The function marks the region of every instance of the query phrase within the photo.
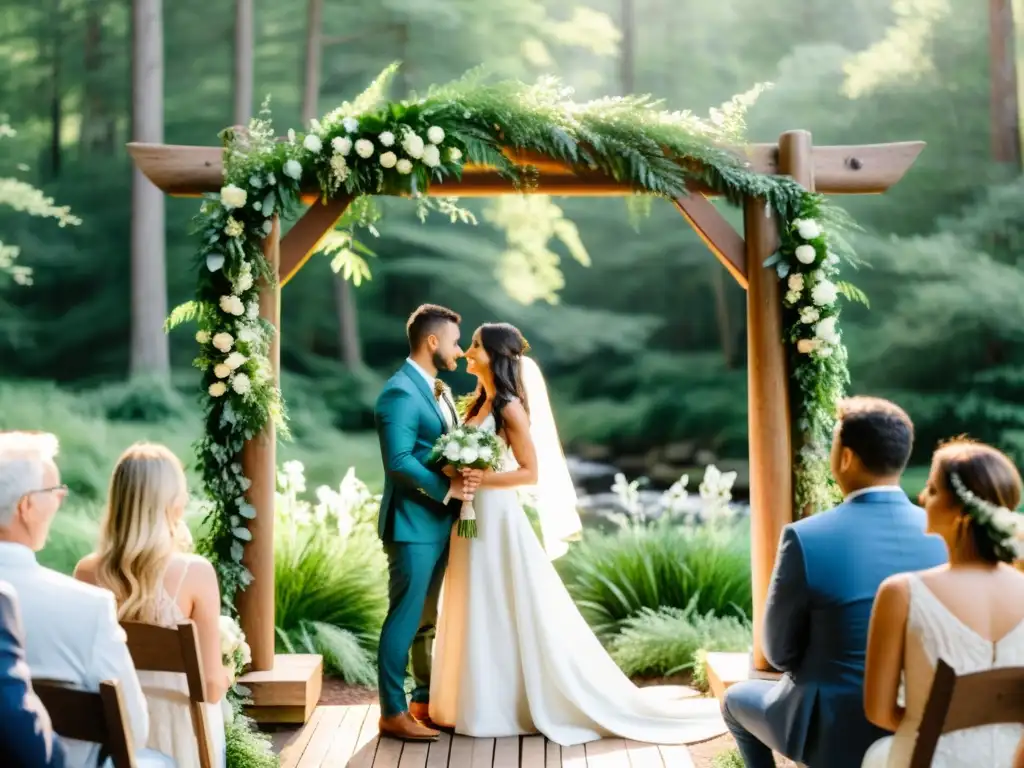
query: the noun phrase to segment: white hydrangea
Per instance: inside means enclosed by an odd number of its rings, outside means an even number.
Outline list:
[[[422,138],[411,131],[407,131],[403,137],[402,142],[402,147],[409,156],[414,159],[419,159],[424,155],[425,144]]]
[[[246,315],[249,319],[253,320],[259,317],[259,305],[257,301],[253,301],[246,307],[244,311]],[[236,314],[242,314],[240,311]]]
[[[342,125],[347,133],[354,133],[358,131],[359,125],[358,120],[352,117],[347,117],[342,120]]]
[[[434,168],[440,165],[440,151],[436,145],[431,144],[425,147],[422,154],[422,161],[427,167]]]
[[[283,166],[283,172],[291,178],[297,181],[301,179],[302,175],[302,167],[300,163],[293,159],[288,159]]]
[[[838,289],[836,285],[827,279],[822,279],[814,285],[811,294],[813,303],[818,306],[829,306],[833,304],[838,297]]]
[[[219,351],[225,354],[230,351],[234,343],[234,339],[230,333],[224,332],[220,332],[213,336],[212,341],[213,346]]]
[[[837,330],[836,325],[837,318],[834,316],[822,319],[815,327],[815,337],[827,344],[833,344],[838,343],[840,337]]]
[[[244,395],[251,391],[251,382],[248,376],[242,372],[234,376],[231,380],[231,387],[238,395]]]
[[[203,344],[207,344],[210,340],[210,336],[208,332],[204,330],[199,330],[195,335],[195,339],[198,343]]]
[[[379,161],[381,166],[388,169],[394,168],[398,160],[397,156],[392,150],[379,155]]]
[[[238,340],[249,345],[258,339],[259,335],[252,327],[243,327],[238,332]]]
[[[255,283],[252,274],[247,271],[243,271],[236,280],[234,284],[235,293],[240,294],[251,289]]]
[[[820,316],[820,312],[816,307],[810,306],[805,306],[800,311],[800,321],[805,324],[813,324],[817,322]]]
[[[822,233],[821,229],[817,221],[810,219],[804,219],[793,222],[796,226],[799,236],[805,240],[812,240],[818,238]]]
[[[413,164],[408,158],[401,158],[396,164],[396,168],[397,172],[403,175],[407,175],[411,173],[413,169]]]
[[[313,134],[307,134],[302,142],[305,149],[315,154],[319,153],[322,148],[322,142],[320,138]]]
[[[244,207],[247,200],[247,191],[233,184],[229,184],[221,189],[220,193],[220,197],[222,205],[229,210]]]
[[[435,145],[441,144],[444,140],[445,136],[444,130],[438,126],[431,126],[427,131],[427,137],[430,142]]]
[[[336,154],[330,159],[330,164],[333,174],[340,184],[345,182],[349,176],[350,170],[345,156],[340,154]]]
[[[231,353],[225,360],[224,364],[228,366],[232,371],[236,370],[244,364],[247,360],[246,356],[236,351]]]

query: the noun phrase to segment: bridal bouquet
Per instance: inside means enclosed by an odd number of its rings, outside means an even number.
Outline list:
[[[219,620],[219,628],[222,662],[225,667],[230,670],[230,678],[232,687],[243,670],[251,661],[251,651],[244,634],[237,622],[230,616],[220,615]],[[226,725],[230,725],[234,720],[234,708],[228,696],[224,696],[221,701],[221,709]]]
[[[502,449],[497,436],[494,432],[471,426],[461,426],[443,435],[436,442],[431,455],[432,460],[443,460],[456,469],[498,469]],[[458,524],[458,535],[465,538],[475,538],[477,534],[475,510],[471,501],[463,501]]]

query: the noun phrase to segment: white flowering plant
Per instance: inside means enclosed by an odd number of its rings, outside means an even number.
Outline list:
[[[221,615],[219,624],[221,652],[223,665],[230,670],[232,683],[239,677],[252,660],[251,651],[244,634],[235,618]]]
[[[495,432],[468,425],[464,425],[442,435],[435,444],[427,461],[438,463],[442,462],[458,470],[466,469],[495,470],[500,466],[501,444]],[[464,501],[461,508],[458,525],[458,535],[467,538],[475,538],[478,534],[475,511],[472,501]]]
[[[816,512],[834,505],[840,499],[840,492],[831,475],[829,453],[838,404],[844,396],[849,380],[846,349],[838,326],[841,297],[867,304],[865,295],[851,284],[839,279],[840,266],[844,261],[855,266],[859,263],[841,232],[851,227],[851,222],[818,195],[808,194],[802,201],[796,217],[781,228],[781,247],[764,264],[776,270],[783,294],[785,339],[788,344],[792,402],[797,439],[794,473],[794,503],[796,515]]]
[[[1007,563],[1024,562],[1024,516],[1018,512],[989,502],[979,497],[969,489],[957,473],[953,472],[949,476],[950,484],[954,493],[963,506],[966,513],[970,518],[977,532],[988,539],[998,560]]]

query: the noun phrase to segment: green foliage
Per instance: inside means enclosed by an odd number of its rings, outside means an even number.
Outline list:
[[[694,670],[701,662],[697,651],[746,651],[749,647],[752,630],[748,621],[732,616],[718,616],[713,613],[699,614],[696,609],[699,595],[695,595],[685,608],[664,606],[656,610],[646,607],[623,622],[621,629],[609,644],[610,654],[627,676],[670,676],[686,670]]]
[[[275,768],[280,765],[280,759],[272,750],[272,742],[269,736],[260,731],[254,722],[243,714],[240,708],[236,708],[234,720],[225,726],[226,747],[226,767],[231,768]]]
[[[695,615],[731,616],[746,619],[752,610],[748,535],[739,528],[725,529],[653,526],[627,528],[608,536],[588,531],[581,542],[572,546],[568,554],[555,563],[571,595],[590,625],[603,639],[615,637],[628,620],[644,611],[670,607],[685,611],[693,602]]]
[[[714,756],[711,764],[713,768],[745,768],[745,763],[737,748],[731,748],[730,749]]]
[[[325,670],[351,683],[372,685],[376,679],[376,646],[387,607],[387,564],[375,529],[378,501],[349,469],[337,492],[325,487],[318,489],[316,506],[300,498],[306,489],[304,471],[300,462],[289,462],[278,475],[277,515],[279,523],[275,540],[275,598],[276,632],[279,649],[289,653],[318,653],[324,656]]]

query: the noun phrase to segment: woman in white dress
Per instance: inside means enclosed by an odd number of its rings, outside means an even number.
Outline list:
[[[117,601],[119,620],[171,626],[190,618],[196,625],[206,685],[205,719],[215,768],[225,766],[225,724],[220,702],[230,685],[230,673],[222,664],[219,623],[221,597],[215,571],[207,559],[185,553],[192,543],[182,518],[188,499],[186,479],[179,459],[163,445],[139,444],[130,447],[120,458],[113,472],[97,552],[88,555],[77,564],[74,578],[112,590]],[[187,685],[183,674],[139,671],[138,676],[147,700],[150,724],[147,746],[173,758],[178,768],[199,768],[199,755],[188,703]]]
[[[930,476],[919,500],[927,511],[928,529],[946,540],[950,564],[922,572],[896,575],[883,582],[876,597],[870,624],[865,675],[865,710],[870,722],[895,734],[874,743],[864,757],[863,768],[908,768],[939,658],[962,675],[1002,667],[1024,667],[1024,576],[1011,565],[1024,556],[1024,516],[1014,512],[1021,499],[1021,477],[1010,459],[990,446],[960,438],[939,448],[933,458]],[[952,732],[940,738],[932,765],[936,768],[1011,768],[1024,732],[1024,725],[996,725]],[[901,678],[905,687],[905,704],[900,699]]]
[[[449,563],[442,594],[430,689],[430,721],[474,737],[502,737],[541,732],[554,742],[568,746],[613,736],[649,743],[674,744],[696,743],[726,732],[716,700],[692,696],[686,688],[637,688],[620,670],[580,614],[550,560],[566,550],[565,539],[580,530],[576,499],[557,437],[542,376],[533,361],[523,356],[528,347],[518,329],[506,324],[487,324],[478,329],[466,354],[467,370],[480,380],[475,401],[467,412],[466,423],[496,432],[506,446],[500,470],[485,473],[472,504],[476,511],[478,538],[467,539],[453,533]],[[533,492],[547,552],[529,522],[518,494],[523,488]]]

